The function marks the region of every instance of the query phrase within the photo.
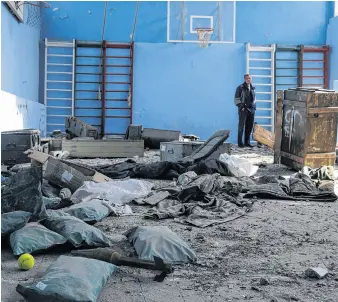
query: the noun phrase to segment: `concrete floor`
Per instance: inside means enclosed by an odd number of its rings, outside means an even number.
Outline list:
[[[165,225],[178,234],[194,249],[198,257],[197,265],[181,266],[161,284],[153,281],[154,273],[145,270],[126,268],[120,268],[107,283],[97,302],[117,301],[122,302],[158,302],[241,301],[270,302],[275,301],[338,302],[338,203],[319,203],[261,200],[255,203],[253,210],[245,217],[226,224],[201,229],[176,223],[172,219],[159,221],[145,220],[142,216],[124,217],[109,217],[95,225],[109,235],[122,234],[130,228],[137,225]],[[17,283],[28,284],[38,281],[47,268],[61,253],[52,251],[35,257],[36,261],[35,267],[26,273],[17,269],[17,259],[12,253],[11,249],[3,244],[1,259],[1,301],[6,302],[26,301],[15,290]],[[324,266],[329,269],[329,275],[323,280],[308,280],[303,273],[308,267]],[[260,277],[266,278],[270,283],[264,286],[259,284]],[[135,206],[132,210],[140,212],[144,208]],[[266,174],[265,170],[259,170],[260,174]],[[281,173],[276,166],[276,174]]]

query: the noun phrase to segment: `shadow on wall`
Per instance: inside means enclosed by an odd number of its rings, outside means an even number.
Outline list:
[[[4,91],[1,91],[1,101],[6,104],[6,106],[2,106],[0,112],[0,131],[18,130],[30,128],[39,129],[41,133],[41,137],[46,137],[46,110],[45,106],[39,103],[20,98],[14,95]]]

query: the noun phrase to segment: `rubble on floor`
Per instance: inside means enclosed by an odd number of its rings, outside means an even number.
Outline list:
[[[232,254],[235,247],[218,245],[217,236],[209,237],[200,233],[186,241],[177,230],[184,228],[189,232],[200,230],[209,234],[208,229],[215,230],[217,234],[227,234],[227,228],[238,219],[250,219],[254,206],[262,200],[267,204],[278,199],[301,203],[311,201],[334,202],[337,198],[333,189],[334,171],[327,167],[295,173],[286,167],[269,164],[270,151],[264,148],[238,150],[233,146],[231,158],[233,163],[230,169],[227,160],[203,159],[197,162],[159,162],[159,151],[147,151],[144,158],[124,159],[72,159],[62,160],[47,156],[45,160],[40,161],[44,167],[26,167],[18,169],[2,183],[2,236],[9,236],[14,255],[25,253],[49,253],[56,245],[64,245],[76,257],[60,256],[47,270],[41,280],[30,285],[18,285],[17,291],[29,301],[43,301],[42,295],[51,299],[57,297],[83,297],[78,301],[96,301],[104,285],[117,268],[112,264],[103,264],[101,257],[121,257],[132,266],[131,260],[121,252],[113,253],[120,244],[128,245],[137,260],[149,261],[148,267],[156,266],[156,256],[163,265],[188,263],[182,274],[186,277],[202,273],[210,266],[218,274],[217,261],[223,261],[222,253],[215,257],[212,251],[208,261],[203,257],[198,243],[205,242],[211,250],[222,249],[224,254]],[[128,225],[128,233],[120,232],[117,226],[112,230],[104,222],[123,218],[132,223],[137,218],[138,224]],[[77,248],[104,248],[107,253],[103,256],[99,253],[84,259],[80,252],[76,255]],[[267,286],[273,282],[262,277],[250,287],[252,291],[261,292],[261,286]],[[211,278],[205,275],[205,282],[200,280],[196,287],[214,286]],[[64,279],[73,280],[81,294],[65,284]],[[94,273],[78,275],[78,270],[83,269]],[[30,232],[31,243],[25,239],[26,229]],[[239,165],[249,162],[245,169],[239,170]],[[247,255],[251,247],[241,251]],[[247,240],[238,234],[238,241]],[[39,233],[46,241],[39,241]],[[74,271],[68,263],[75,263]],[[5,225],[10,214],[12,220]],[[100,270],[101,274],[93,279]],[[257,243],[257,249],[263,248]],[[284,172],[282,177],[277,174]],[[61,277],[55,279],[55,274]]]

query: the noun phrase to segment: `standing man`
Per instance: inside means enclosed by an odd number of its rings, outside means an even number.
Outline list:
[[[253,147],[250,143],[250,138],[254,123],[254,117],[256,109],[255,92],[255,87],[252,86],[251,81],[251,76],[247,73],[244,77],[244,83],[238,86],[236,90],[235,97],[235,104],[238,108],[239,119],[238,128],[238,145],[240,148],[247,147]],[[243,131],[245,132],[244,137],[244,145],[243,142]]]

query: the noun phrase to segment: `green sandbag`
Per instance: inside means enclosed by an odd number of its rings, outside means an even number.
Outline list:
[[[63,211],[89,224],[94,224],[102,220],[110,214],[110,209],[105,205],[104,201],[103,201],[99,199],[93,199],[91,200],[86,202],[82,202],[74,205],[69,208]]]
[[[54,232],[49,230],[45,227],[37,223],[28,223],[26,226],[16,231],[10,235],[10,244],[12,248],[14,255],[18,256],[25,253],[32,253],[48,249],[54,246],[66,243],[67,239],[60,235]]]
[[[98,260],[79,257],[60,256],[55,262],[50,265],[39,282],[26,286],[19,284],[16,289],[28,302],[95,302],[106,283],[111,276],[118,268],[114,265]]]
[[[47,218],[41,222],[45,226],[49,229],[63,236],[75,247],[109,247],[111,244],[111,240],[99,229],[87,224],[81,220],[68,214],[61,211],[50,211]],[[68,216],[64,216],[65,213]]]
[[[16,211],[12,212],[1,214],[1,235],[4,236],[8,235],[20,229],[26,225],[32,216],[32,213],[27,212],[23,211]]]
[[[142,226],[133,228],[126,233],[126,235],[129,241],[134,247],[139,258],[139,259],[153,261],[155,255],[160,258],[165,262],[172,264],[180,264],[184,263],[195,262],[197,259],[195,252],[189,247],[187,243],[183,241],[180,237],[165,226]]]

